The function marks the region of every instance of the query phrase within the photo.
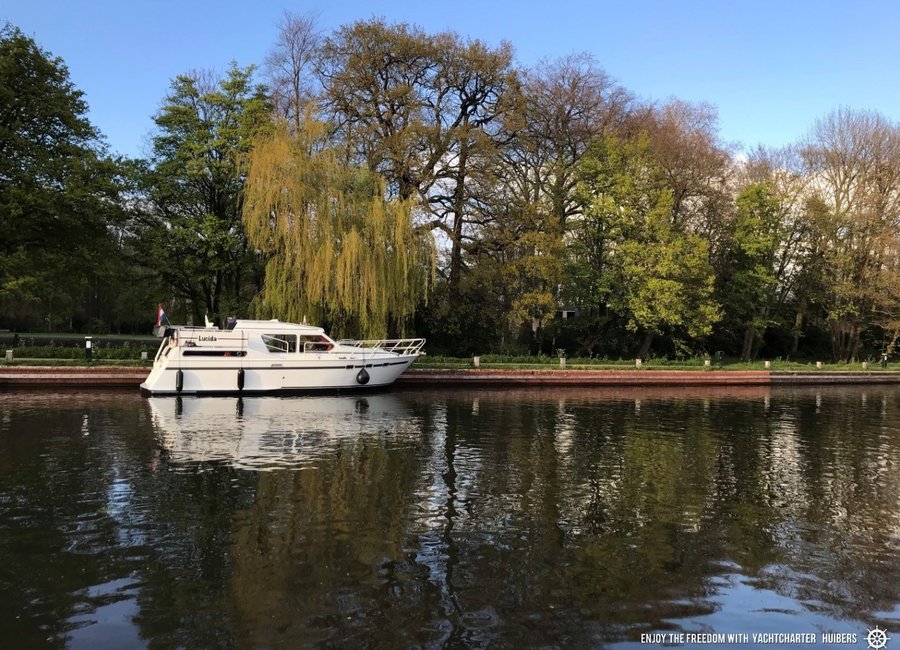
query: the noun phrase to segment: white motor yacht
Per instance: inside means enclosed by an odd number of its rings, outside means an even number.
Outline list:
[[[420,338],[358,341],[354,340],[332,340],[321,327],[270,320],[229,320],[224,329],[215,326],[195,327],[186,326],[165,328],[162,343],[155,357],[153,368],[141,387],[142,393],[151,395],[260,394],[300,393],[318,391],[339,391],[387,387],[421,355],[425,340]]]

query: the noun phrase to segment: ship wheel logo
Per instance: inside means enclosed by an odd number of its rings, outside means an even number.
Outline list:
[[[884,649],[890,639],[887,635],[886,631],[880,629],[876,626],[874,629],[869,631],[866,637],[866,640],[870,649],[875,650],[879,650]]]

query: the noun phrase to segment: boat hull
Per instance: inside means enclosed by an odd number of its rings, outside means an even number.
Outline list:
[[[359,391],[382,389],[391,385],[415,360],[417,356],[392,356],[384,359],[367,359],[365,363],[348,360],[311,360],[302,362],[275,364],[257,363],[239,359],[223,364],[222,359],[212,362],[182,360],[181,364],[168,364],[155,367],[141,385],[141,391],[146,395],[261,395]],[[363,369],[368,377],[366,381],[359,375]]]

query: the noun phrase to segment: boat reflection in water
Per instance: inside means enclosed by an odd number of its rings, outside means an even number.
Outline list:
[[[244,469],[267,470],[305,467],[313,461],[327,457],[340,447],[350,445],[362,437],[370,440],[389,435],[395,443],[415,436],[418,422],[399,398],[390,394],[371,394],[363,396],[214,398],[148,398],[153,424],[161,445],[167,452],[171,463],[203,463],[224,464]]]

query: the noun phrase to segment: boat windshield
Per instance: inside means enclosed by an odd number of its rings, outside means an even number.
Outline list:
[[[260,335],[269,353],[294,353],[298,351],[303,352],[326,352],[332,349],[334,345],[332,341],[322,334],[309,334],[267,333]]]
[[[297,334],[280,334],[274,333],[272,334],[262,334],[262,339],[268,351],[272,353],[292,353],[297,351]]]
[[[303,352],[317,352],[328,351],[333,347],[333,343],[323,335],[301,335],[300,340],[303,346]]]

